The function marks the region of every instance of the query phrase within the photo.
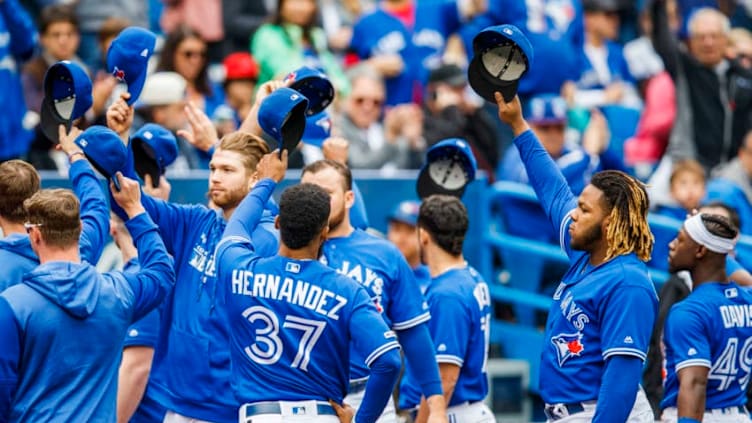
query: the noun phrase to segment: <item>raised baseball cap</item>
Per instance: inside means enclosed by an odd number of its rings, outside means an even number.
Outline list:
[[[281,87],[270,94],[260,103],[258,114],[258,122],[263,131],[276,140],[281,153],[285,149],[292,153],[300,141],[306,126],[306,111],[308,107],[308,99],[299,92],[287,87]]]
[[[145,179],[145,175],[150,175],[152,182],[152,186],[156,188],[159,184],[160,176],[164,174],[166,168],[175,161],[178,155],[177,141],[173,133],[160,125],[152,123],[144,124],[137,132],[132,135],[130,144],[133,152],[135,170],[141,179]]]
[[[257,80],[260,71],[258,64],[250,54],[246,52],[237,52],[229,55],[223,60],[223,65],[225,72],[225,81],[240,80],[248,79],[249,80]]]
[[[567,122],[567,105],[565,100],[561,96],[550,94],[535,96],[523,104],[523,115],[528,122],[534,124],[560,124]]]
[[[63,61],[53,64],[47,71],[43,80],[44,96],[42,103],[40,121],[43,134],[54,143],[59,143],[59,125],[63,124],[68,132],[71,127],[73,121],[83,116],[92,105],[92,83],[86,71],[79,65],[70,61]]]
[[[417,201],[408,200],[399,203],[388,216],[388,221],[392,222],[393,221],[401,222],[413,226],[417,226],[420,207],[420,203]]]
[[[488,101],[495,102],[494,92],[500,92],[507,102],[511,101],[517,93],[519,81],[532,65],[533,61],[533,49],[528,39],[515,25],[499,25],[486,28],[477,34],[473,40],[473,50],[474,54],[468,69],[468,78],[471,86],[476,93]]]
[[[417,194],[423,199],[431,195],[440,194],[461,197],[464,193],[466,186],[474,180],[477,169],[477,163],[471,148],[465,140],[457,138],[451,138],[439,142],[428,149],[425,163],[420,171],[417,183]]]
[[[323,111],[318,114],[306,117],[306,124],[304,132],[302,136],[302,141],[306,144],[321,147],[324,141],[331,136],[332,121],[330,115],[325,111]]]
[[[131,96],[126,103],[131,106],[140,96],[147,74],[148,62],[154,51],[156,40],[156,36],[148,30],[138,27],[129,27],[124,30],[113,40],[107,53],[107,69],[116,79],[127,84],[128,90]]]
[[[309,116],[315,115],[321,112],[332,103],[335,94],[333,85],[325,74],[320,70],[304,66],[290,73],[284,78],[284,82],[291,88],[297,91],[307,98],[309,102],[306,114]]]
[[[81,149],[88,160],[95,169],[106,178],[112,180],[117,190],[120,191],[120,185],[116,178],[113,177],[117,171],[121,171],[125,165],[127,160],[127,149],[123,142],[117,134],[109,128],[100,125],[96,125],[88,128],[77,137],[73,142]]]

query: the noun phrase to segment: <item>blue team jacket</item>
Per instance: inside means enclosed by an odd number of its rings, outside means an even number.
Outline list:
[[[80,216],[82,223],[82,231],[80,237],[80,253],[82,261],[93,264],[97,263],[104,247],[109,231],[109,209],[107,201],[96,176],[87,160],[79,160],[70,165],[69,176],[73,189],[80,202]],[[0,240],[0,263],[4,264],[0,269],[0,292],[13,285],[20,283],[23,275],[36,267],[39,263],[38,258],[31,248],[29,237],[25,234],[11,234]]]
[[[142,267],[139,273],[114,272],[101,274],[89,263],[48,262],[39,266],[24,277],[23,283],[15,285],[0,294],[0,416],[0,421],[66,421],[115,422],[118,366],[123,339],[131,322],[142,317],[160,303],[174,283],[175,275],[156,227],[145,213],[125,223],[136,242]]]

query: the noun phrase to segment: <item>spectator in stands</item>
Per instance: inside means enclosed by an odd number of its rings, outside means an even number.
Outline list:
[[[422,114],[419,108],[410,105],[389,109],[382,123],[381,118],[386,95],[383,79],[373,68],[364,63],[350,69],[348,75],[351,87],[351,93],[345,100],[343,112],[335,123],[335,134],[347,139],[349,143],[349,166],[354,169],[413,168],[420,166],[423,152],[425,148],[422,136]]]
[[[555,95],[539,95],[526,102],[523,107],[525,118],[545,149],[559,166],[573,193],[577,196],[589,182],[593,173],[601,170],[614,169],[621,170],[623,166],[616,154],[608,150],[609,133],[607,124],[602,114],[593,109],[588,127],[583,135],[581,146],[576,144],[576,140],[567,140],[567,105],[563,98]],[[510,146],[504,154],[498,179],[527,184],[529,179],[516,146]]]
[[[229,0],[222,0],[222,15],[225,36],[223,50],[225,56],[235,52],[248,52],[249,38],[252,38],[255,32],[267,19],[269,12],[265,1]]]
[[[730,41],[728,55],[738,61],[739,64],[746,69],[752,70],[752,33],[750,30],[743,28],[732,28],[729,34],[729,39]]]
[[[322,69],[328,76],[337,91],[345,96],[349,91],[349,85],[340,65],[328,48],[326,34],[316,23],[317,15],[317,5],[315,0],[279,0],[277,10],[270,23],[265,24],[258,28],[251,41],[251,52],[260,66],[259,84],[274,79],[281,79],[288,73],[304,65],[315,68]]]
[[[105,68],[105,62],[102,58],[106,52],[101,50],[98,41],[98,35],[105,21],[114,16],[128,20],[131,25],[147,28],[149,27],[148,14],[148,0],[78,0],[76,4],[76,13],[79,21],[81,33],[81,42],[78,50],[78,54],[88,67],[94,71]]]
[[[682,221],[694,210],[698,208],[706,193],[706,175],[704,169],[697,161],[690,159],[687,159],[674,163],[670,179],[670,191],[674,204],[668,204],[658,205],[655,211],[656,213]]]
[[[564,90],[565,96],[570,104],[576,107],[590,108],[611,105],[618,105],[631,108],[640,109],[642,105],[634,84],[634,79],[629,70],[621,45],[617,43],[620,28],[619,13],[620,6],[616,0],[584,0],[584,17],[585,39],[580,76],[575,83],[567,84]]]
[[[111,17],[104,21],[97,35],[97,40],[99,49],[102,53],[102,59],[103,63],[106,62],[106,54],[112,42],[120,33],[122,31],[131,25],[131,22],[124,18],[116,17]]]
[[[254,58],[248,52],[237,52],[227,56],[223,62],[225,73],[224,87],[226,103],[231,107],[235,114],[235,119],[236,127],[244,120],[250,110],[253,103],[253,94],[255,90],[259,75],[259,67]]]
[[[431,71],[428,81],[424,113],[423,133],[428,147],[446,138],[463,138],[469,143],[477,160],[479,169],[485,170],[491,182],[493,181],[499,158],[498,144],[496,136],[496,122],[482,107],[482,102],[474,101],[475,97],[468,96],[466,72],[455,64],[444,64]]]
[[[224,103],[224,96],[221,87],[211,81],[208,74],[207,45],[198,33],[186,26],[181,25],[167,36],[156,71],[178,72],[187,82],[187,100],[192,102],[210,117],[216,108]]]
[[[427,266],[422,263],[419,248],[417,221],[420,207],[420,203],[416,201],[403,201],[397,205],[388,217],[387,237],[400,251],[413,271],[422,293],[425,293],[427,287],[431,279]]]
[[[221,43],[224,37],[224,31],[221,0],[181,0],[179,1],[163,1],[164,5],[160,18],[160,26],[165,34],[170,34],[182,27],[190,28],[205,44],[205,56],[208,61],[215,63],[221,61],[224,56],[224,52]]]
[[[31,138],[29,130],[32,125],[24,126],[27,110],[24,101],[21,79],[18,70],[22,62],[30,58],[33,54],[36,40],[36,31],[33,23],[26,11],[22,8],[17,0],[5,0],[0,3],[0,39],[4,40],[3,47],[0,51],[0,63],[4,64],[0,70],[0,91],[3,99],[0,103],[0,161],[23,157],[27,152]]]
[[[737,210],[741,219],[741,233],[745,235],[752,235],[752,131],[749,131],[738,151],[737,157],[714,171],[708,186],[707,199],[712,200],[720,200]]]
[[[729,19],[717,10],[709,8],[698,9],[688,21],[689,38],[686,51],[680,50],[668,27],[665,0],[655,0],[652,9],[654,26],[653,39],[655,48],[662,58],[669,73],[677,84],[677,117],[667,152],[669,156],[668,160],[687,157],[697,159],[708,172],[715,166],[729,161],[738,150],[746,133],[752,126],[752,74],[737,63],[724,58],[728,41]],[[671,168],[669,164],[664,165],[664,172]]]

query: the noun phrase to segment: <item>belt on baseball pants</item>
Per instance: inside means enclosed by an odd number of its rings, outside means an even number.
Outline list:
[[[348,390],[348,394],[353,394],[358,393],[364,390],[368,381],[368,378],[362,380],[350,382],[349,385]]]
[[[589,402],[585,403],[555,404],[547,404],[544,409],[544,413],[550,421],[556,421],[574,414],[582,412],[585,410],[584,404],[591,403]],[[592,402],[594,405],[595,401]]]
[[[741,414],[748,415],[749,413],[744,406],[733,406],[729,407],[712,409],[706,409],[706,412],[712,413],[727,414]]]
[[[282,409],[279,402],[256,402],[258,403],[244,404],[243,406],[246,416],[250,416],[264,414],[282,414]],[[320,402],[316,402],[316,415],[329,415],[336,416],[335,410],[328,404]],[[299,406],[303,410],[296,411],[296,407],[292,407],[293,410],[293,414],[306,414],[305,406]],[[308,414],[313,415],[313,413],[309,413]]]

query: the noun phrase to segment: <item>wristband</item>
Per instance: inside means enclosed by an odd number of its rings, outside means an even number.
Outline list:
[[[700,421],[693,418],[687,417],[679,417],[677,423],[700,423]]]

